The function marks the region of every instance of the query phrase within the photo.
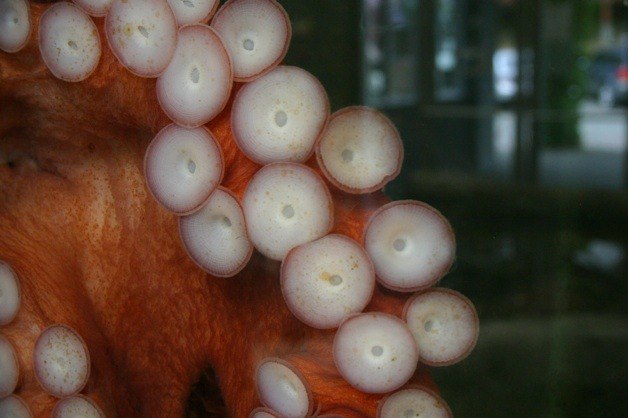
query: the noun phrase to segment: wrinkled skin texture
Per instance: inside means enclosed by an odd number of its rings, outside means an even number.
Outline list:
[[[281,357],[293,363],[306,378],[314,394],[314,404],[321,413],[336,413],[351,417],[374,416],[382,395],[366,395],[352,388],[338,376],[331,353],[334,331],[317,331],[302,324],[289,313],[282,297],[278,280],[279,264],[255,254],[246,269],[233,278],[220,279],[207,276],[186,255],[178,237],[177,218],[159,207],[145,187],[142,168],[144,151],[155,134],[169,122],[156,103],[155,80],[137,78],[123,69],[110,52],[103,34],[103,19],[94,19],[100,31],[103,53],[97,71],[83,83],[68,83],[55,79],[42,63],[37,45],[37,21],[48,5],[30,4],[34,30],[28,45],[15,55],[0,51],[0,214],[0,258],[10,263],[20,278],[23,304],[15,321],[0,330],[17,346],[23,376],[16,392],[26,400],[36,416],[49,416],[55,401],[36,383],[32,363],[32,350],[40,330],[53,323],[65,323],[76,329],[87,343],[91,356],[92,374],[83,393],[95,399],[108,417],[182,417],[193,385],[204,370],[211,366],[217,375],[223,400],[231,416],[245,417],[260,404],[254,385],[255,366],[265,356]],[[223,148],[226,166],[223,184],[241,197],[248,180],[259,167],[244,157],[236,148],[231,137],[228,108],[208,126]],[[372,211],[388,201],[382,194],[356,198],[333,191],[336,210],[335,231],[360,240],[364,223]],[[379,310],[399,315],[407,297],[378,289],[368,310]],[[421,364],[412,383],[433,384]]]

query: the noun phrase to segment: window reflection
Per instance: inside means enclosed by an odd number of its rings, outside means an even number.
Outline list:
[[[363,93],[366,104],[390,110],[402,130],[410,136],[409,151],[418,155],[414,169],[432,172],[453,171],[488,179],[573,188],[626,188],[626,144],[628,136],[628,31],[627,6],[620,1],[592,1],[544,0],[537,2],[510,0],[481,1],[477,0],[363,0]]]
[[[519,59],[518,50],[513,46],[505,46],[497,49],[493,55],[493,68],[494,90],[495,97],[499,101],[508,101],[515,98],[519,89]]]
[[[435,35],[434,41],[435,45],[434,66],[435,90],[435,96],[438,101],[455,101],[463,98],[465,87],[464,63],[460,56],[464,41],[464,11],[467,5],[465,1],[449,0],[438,0],[436,8]]]
[[[417,66],[418,54],[418,34],[416,21],[418,6],[418,2],[409,0],[364,0],[363,5],[363,20],[364,88],[364,102],[376,107],[411,105],[415,103],[418,97],[418,87],[417,82],[418,70]]]

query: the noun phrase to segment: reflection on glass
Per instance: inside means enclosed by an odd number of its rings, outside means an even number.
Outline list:
[[[418,95],[417,77],[418,73],[418,33],[416,21],[418,2],[409,0],[363,0],[363,21],[364,89],[363,93],[365,102],[373,106],[398,106],[411,105],[416,102]]]
[[[460,52],[464,43],[464,13],[466,2],[458,0],[437,0],[434,43],[435,47],[434,68],[435,86],[435,96],[438,101],[455,101],[463,98],[465,89],[464,70],[463,63],[460,57]]]
[[[493,56],[493,67],[494,89],[494,93],[497,100],[504,101],[510,100],[514,98],[518,92],[519,65],[518,50],[513,47],[503,47],[496,50]]]

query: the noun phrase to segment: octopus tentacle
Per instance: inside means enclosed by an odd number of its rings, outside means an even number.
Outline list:
[[[274,358],[297,375],[308,389],[307,414],[355,417],[376,415],[386,394],[410,382],[435,388],[425,365],[416,363],[421,354],[403,315],[404,304],[412,295],[394,290],[423,290],[423,283],[397,286],[385,277],[386,261],[376,260],[369,246],[370,228],[390,202],[380,189],[399,172],[403,152],[397,132],[380,113],[362,108],[350,108],[381,122],[389,141],[379,149],[380,136],[365,138],[365,148],[358,141],[340,142],[340,155],[332,175],[320,142],[329,136],[329,106],[316,81],[305,75],[320,105],[305,148],[290,157],[259,158],[240,149],[244,135],[236,122],[247,117],[240,106],[237,119],[231,112],[243,84],[281,73],[300,74],[298,70],[274,69],[286,53],[291,32],[284,9],[274,0],[231,0],[218,11],[210,29],[201,25],[178,27],[166,0],[117,0],[105,18],[81,17],[94,23],[102,50],[96,67],[74,78],[47,67],[38,46],[50,41],[40,27],[44,15],[56,6],[32,3],[29,12],[30,36],[0,53],[0,185],[0,258],[15,276],[19,293],[17,316],[5,311],[0,331],[11,343],[17,356],[19,383],[10,385],[17,395],[0,400],[0,408],[28,408],[36,416],[50,415],[72,401],[106,416],[181,417],[193,386],[205,369],[211,367],[218,377],[222,399],[231,416],[246,417],[264,401],[269,408],[269,397],[260,395],[256,372],[265,359]],[[373,258],[374,270],[387,288],[366,286],[372,297],[320,329],[303,324],[287,306],[280,282],[280,267],[287,253],[329,234],[347,236],[354,247],[367,242],[359,257]],[[226,98],[209,99],[212,108],[191,122],[161,108],[168,98],[154,77],[164,80],[178,44],[166,36],[158,58],[151,57],[157,48],[149,45],[140,58],[120,34],[149,39],[155,35],[150,25],[115,26],[137,6],[152,3],[166,11],[152,23],[163,26],[166,35],[180,36],[198,27],[215,42],[224,42],[238,82],[223,89]],[[216,167],[202,194],[177,206],[172,203],[172,190],[155,191],[166,166],[143,164],[148,146],[170,123],[167,113],[177,122],[210,132]],[[227,267],[204,264],[193,251],[177,215],[191,216],[209,204],[214,189],[243,206],[240,239],[251,240],[250,245],[226,247],[241,250]],[[376,383],[385,376],[380,373],[369,379],[368,369],[342,348],[334,351],[334,340],[348,324],[369,316],[386,319],[408,349],[404,358],[408,365],[396,375],[394,384]],[[174,148],[194,155],[169,187],[178,187],[202,171],[201,158],[212,146],[190,150],[176,141]],[[291,239],[272,235],[272,228],[310,217],[320,202],[323,221],[315,228],[306,222],[289,231]],[[271,129],[283,129],[307,110],[288,105],[272,112]],[[71,386],[56,387],[49,362],[53,361],[80,373]],[[239,39],[239,28],[259,27],[270,22],[280,22],[279,36],[268,41],[273,49],[254,54],[266,43],[267,27]],[[192,91],[206,75],[193,56],[182,55],[194,67],[183,79]],[[363,184],[353,171],[341,165],[360,161],[359,170],[367,170],[369,165],[387,165]],[[277,179],[296,173],[276,194],[271,183],[253,190],[262,175],[272,171]],[[387,357],[383,350],[400,348],[393,342],[366,347],[373,351],[362,362]],[[432,286],[449,268],[454,249],[448,247],[444,266],[425,280]],[[275,100],[305,100],[301,89]],[[272,392],[282,379],[266,378],[264,387]],[[373,342],[372,327],[367,320],[360,330]],[[437,221],[453,238],[453,232],[440,213]],[[477,320],[467,331],[473,344],[477,335]],[[60,338],[47,338],[51,329],[66,330]],[[70,41],[68,53],[80,48],[80,42]],[[248,10],[242,23],[237,19],[238,10]],[[409,246],[420,242],[413,236],[404,241]],[[419,222],[409,231],[421,236]],[[55,8],[78,9],[61,2]],[[269,195],[266,212],[259,205]],[[474,344],[462,346],[465,356]],[[441,245],[436,233],[430,243]],[[305,186],[312,183],[317,195]]]

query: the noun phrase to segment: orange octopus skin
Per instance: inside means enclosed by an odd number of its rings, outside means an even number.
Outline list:
[[[332,360],[333,331],[314,330],[299,322],[286,308],[279,285],[279,264],[256,253],[247,267],[234,278],[214,278],[201,271],[186,255],[178,237],[177,218],[160,207],[146,189],[142,169],[144,151],[155,134],[170,122],[157,105],[154,80],[132,76],[112,55],[103,36],[103,18],[95,18],[104,51],[96,72],[83,83],[67,83],[54,78],[42,62],[37,45],[37,24],[47,5],[32,3],[31,10],[33,32],[27,46],[17,54],[0,53],[0,154],[11,163],[0,165],[0,258],[9,263],[19,275],[23,301],[17,318],[0,331],[16,345],[23,376],[16,392],[27,401],[35,416],[49,416],[56,400],[40,388],[33,373],[32,351],[39,332],[52,323],[65,323],[77,330],[90,348],[92,374],[83,393],[94,399],[108,417],[183,417],[190,390],[205,368],[214,368],[229,415],[243,418],[261,404],[256,394],[254,374],[257,363],[266,356],[279,357],[291,362],[305,377],[313,393],[315,409],[322,414],[338,414],[349,417],[375,416],[381,395],[368,395],[351,388],[339,375]],[[247,159],[236,147],[230,132],[228,108],[207,126],[218,139],[226,160],[223,185],[241,197],[246,185],[259,166]],[[350,196],[333,190],[337,232],[361,241],[362,229],[370,213],[389,200],[381,194]],[[400,315],[406,296],[378,288],[368,308]],[[434,387],[426,369],[420,365],[412,382]],[[307,163],[315,168],[314,157]]]

